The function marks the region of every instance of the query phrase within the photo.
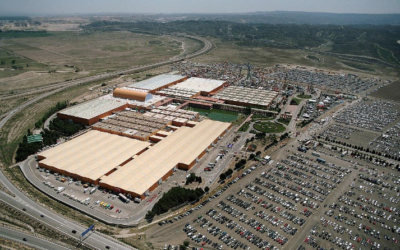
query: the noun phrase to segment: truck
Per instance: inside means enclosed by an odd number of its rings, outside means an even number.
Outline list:
[[[65,189],[65,187],[58,187],[57,189],[57,193],[60,193],[64,191]]]
[[[91,189],[89,193],[92,194],[95,192],[96,192],[97,188],[96,187],[92,189]]]
[[[312,152],[312,155],[318,157],[320,157],[320,154],[316,152]]]
[[[348,152],[347,151],[343,151],[341,155],[341,157],[344,157]]]
[[[307,149],[303,147],[298,147],[298,151],[303,152],[307,152]]]
[[[324,163],[323,164],[327,162],[325,160],[321,158],[317,158],[316,161],[320,163]]]
[[[130,200],[124,195],[121,193],[119,193],[119,195],[120,199],[124,201],[125,203],[129,203]]]

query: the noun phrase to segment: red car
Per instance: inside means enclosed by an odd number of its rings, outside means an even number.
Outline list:
[[[119,211],[119,209],[117,209],[116,212],[117,214]]]

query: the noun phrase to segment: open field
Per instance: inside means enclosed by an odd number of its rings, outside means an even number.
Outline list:
[[[59,66],[72,65],[85,71],[87,70],[100,72],[108,70],[115,70],[121,67],[130,67],[149,63],[169,58],[181,52],[181,44],[168,37],[163,37],[148,35],[136,34],[128,32],[81,33],[61,32],[57,32],[48,37],[22,38],[6,41],[7,48],[34,60]],[[104,63],[106,59],[107,63]]]
[[[281,49],[269,47],[244,47],[238,46],[231,42],[224,42],[217,39],[207,38],[216,44],[216,49],[206,54],[193,59],[194,62],[209,63],[223,62],[226,60],[233,63],[244,63],[249,62],[253,65],[256,65],[262,67],[270,67],[276,64],[283,64],[298,65],[321,68],[322,69],[340,71],[344,73],[352,73],[356,72],[360,75],[378,75],[383,79],[387,77],[394,77],[398,76],[398,72],[394,69],[388,68],[384,66],[373,64],[368,64],[368,69],[375,71],[365,71],[365,68],[359,69],[347,66],[343,63],[351,64],[351,61],[347,61],[330,56],[317,54],[320,61],[312,60],[307,58],[308,52],[303,50],[293,49]],[[357,63],[357,65],[363,65],[358,63]]]
[[[12,89],[14,93],[34,87],[44,86],[49,84],[114,70],[142,65],[167,59],[180,54],[190,53],[198,49],[201,44],[190,39],[182,38],[177,39],[165,36],[164,37],[138,34],[127,32],[85,33],[81,34],[68,32],[54,32],[45,37],[38,36],[7,39],[0,42],[0,61],[4,61],[4,65],[0,65],[0,93],[8,94]],[[12,65],[21,68],[16,70],[11,69]],[[186,45],[182,46],[181,41]],[[48,71],[56,71],[51,73]]]
[[[17,98],[4,99],[0,99],[0,116],[6,113],[31,98],[33,98],[37,95],[28,95],[30,96],[26,96]],[[0,119],[1,121],[1,117]]]
[[[400,101],[400,94],[399,96],[400,90],[400,81],[396,81],[389,85],[381,88],[377,91],[371,94],[371,96],[379,98],[392,100],[398,102]]]

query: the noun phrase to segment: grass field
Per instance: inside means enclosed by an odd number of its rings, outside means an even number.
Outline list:
[[[258,123],[254,124],[254,128],[259,131],[261,132],[270,133],[281,133],[285,131],[285,127],[281,124],[274,122],[264,122],[262,123]]]
[[[395,81],[389,85],[379,89],[379,90],[371,94],[371,96],[380,98],[385,99],[392,100],[398,102],[400,102],[400,94],[399,96],[400,90],[400,81]]]
[[[378,53],[381,58],[387,62],[398,66],[399,62],[394,56],[392,52],[392,51],[389,50],[381,47],[382,46],[376,45],[375,44],[375,49],[376,47]]]
[[[246,132],[249,128],[250,122],[245,122],[239,129],[238,131],[241,132]]]
[[[319,62],[307,58],[308,52],[306,51],[294,49],[280,49],[268,47],[240,47],[235,45],[231,42],[224,42],[217,39],[209,38],[208,39],[216,44],[216,48],[212,51],[204,55],[191,59],[195,62],[204,63],[214,63],[228,61],[234,63],[244,63],[249,62],[253,65],[261,67],[271,67],[277,64],[284,64],[299,65],[322,68],[322,69],[339,71],[351,73],[356,72],[359,74],[378,75],[381,77],[389,77],[398,76],[398,70],[389,68],[379,65],[372,64],[367,66],[375,71],[366,71],[344,65],[341,59],[326,55],[318,55]]]
[[[293,105],[292,101],[293,103],[294,101],[295,105],[299,105],[302,100],[298,98],[294,97],[293,97],[291,101],[291,105]]]
[[[297,98],[305,99],[309,99],[313,96],[309,95],[303,95],[299,94],[301,95],[297,95]]]
[[[215,109],[209,110],[205,109],[195,108],[190,107],[189,109],[193,111],[199,112],[200,115],[207,117],[213,120],[221,121],[226,122],[231,122],[237,119],[238,117],[238,113],[233,112],[229,111]]]
[[[190,39],[182,38],[176,39],[172,37],[136,34],[128,32],[106,32],[87,34],[79,34],[75,32],[52,32],[46,37],[37,36],[0,40],[0,62],[4,61],[4,65],[0,65],[0,93],[12,90],[16,91],[46,85],[53,83],[114,70],[142,65],[167,59],[180,54],[183,52],[181,41],[186,43],[185,50],[190,53],[202,45]],[[13,60],[15,60],[15,66],[23,68],[18,70],[11,70]],[[49,70],[56,70],[56,73],[49,74]],[[77,67],[81,72],[74,72]]]

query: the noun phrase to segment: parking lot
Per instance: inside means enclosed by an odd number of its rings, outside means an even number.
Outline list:
[[[351,183],[349,175],[355,176],[358,174],[348,167],[348,162],[326,155],[327,161],[324,165],[315,161],[316,157],[309,152],[303,153],[285,150],[286,152],[281,159],[276,159],[270,164],[264,166],[255,164],[257,168],[252,171],[247,170],[246,175],[242,175],[229,182],[218,192],[212,196],[207,201],[193,209],[188,215],[162,222],[151,230],[149,237],[153,238],[155,243],[159,242],[161,247],[169,247],[162,244],[169,230],[177,230],[176,239],[172,240],[175,246],[182,243],[186,239],[190,239],[190,246],[207,249],[223,249],[227,248],[242,249],[290,249],[291,240],[298,238],[304,232],[304,228],[319,220],[317,213],[323,214],[332,197],[331,193],[336,193],[338,189],[342,189],[343,181]],[[304,238],[300,241],[304,242]]]

